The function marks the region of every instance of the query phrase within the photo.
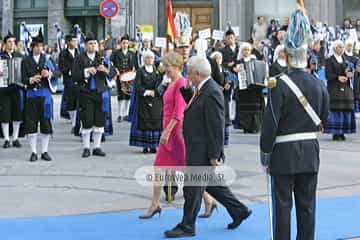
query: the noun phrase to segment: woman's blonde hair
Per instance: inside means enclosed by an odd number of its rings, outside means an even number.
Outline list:
[[[175,52],[168,52],[163,56],[161,60],[163,64],[165,64],[178,67],[181,68],[183,66],[184,62],[183,58],[179,53]]]

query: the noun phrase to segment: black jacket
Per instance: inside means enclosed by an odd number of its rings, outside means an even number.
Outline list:
[[[72,80],[72,76],[71,72],[73,64],[75,59],[79,54],[77,49],[75,49],[75,56],[74,58],[67,48],[60,53],[59,58],[58,66],[63,76],[63,82],[65,86],[71,86],[75,83]]]
[[[47,69],[45,65],[46,59],[45,55],[41,54],[39,59],[39,63],[36,63],[33,57],[33,55],[29,55],[24,57],[21,65],[22,78],[22,82],[26,85],[27,85],[28,89],[49,87],[48,80],[47,78],[42,78],[40,83],[34,84],[30,84],[30,78],[36,75],[41,75],[41,71],[45,69]]]
[[[74,63],[72,69],[72,75],[73,81],[75,81],[79,84],[80,88],[82,91],[86,91],[90,89],[90,80],[89,78],[85,78],[84,70],[87,68],[91,67],[95,67],[95,68],[102,64],[103,64],[103,60],[100,55],[99,53],[96,53],[93,61],[87,56],[86,52],[82,54],[75,58]],[[107,86],[107,78],[113,78],[116,74],[115,69],[111,67],[108,66],[110,71],[109,74],[108,74],[104,72],[97,72],[94,77],[95,77],[96,87],[98,92],[103,92]]]
[[[239,51],[239,47],[237,45],[234,52],[229,46],[225,46],[221,51],[221,52],[223,56],[223,64],[224,68],[226,68],[229,72],[233,72],[233,70],[232,70],[235,65],[234,65],[230,67],[228,64],[232,62],[236,62]]]
[[[207,166],[211,165],[210,159],[224,159],[223,145],[224,141],[224,128],[225,124],[224,113],[224,98],[221,90],[214,80],[209,79],[202,87],[199,94],[186,109],[184,113],[183,130],[183,134],[187,151],[186,152],[186,160],[188,166]],[[186,102],[188,102],[192,95],[191,91],[182,88],[181,91]]]
[[[138,128],[143,131],[160,131],[162,127],[162,114],[163,106],[162,97],[163,91],[161,91],[159,85],[161,85],[162,80],[159,74],[154,67],[153,73],[148,73],[145,68],[146,67],[142,67],[137,70],[135,82],[135,86],[137,99],[137,108],[138,124]],[[151,90],[155,91],[155,97],[148,96],[144,96],[145,90]]]
[[[318,172],[319,166],[319,145],[317,140],[295,141],[275,144],[276,136],[309,132],[317,132],[318,128],[306,112],[291,89],[280,78],[277,82],[277,86],[269,91],[268,102],[264,115],[263,125],[261,130],[260,145],[261,150],[266,153],[272,153],[270,165],[270,173],[274,175],[304,173],[308,172],[313,173]],[[329,98],[327,90],[323,83],[310,74],[302,70],[296,70],[288,73],[289,78],[297,85],[321,120],[323,124],[326,124],[329,110]]]
[[[339,64],[334,56],[333,56],[326,60],[326,76],[328,85],[328,89],[330,97],[330,109],[333,111],[352,111],[354,108],[354,94],[353,90],[350,85],[350,80],[345,83],[341,83],[338,79],[339,76],[346,76],[345,70],[346,72],[347,64],[343,57],[343,63]]]
[[[136,54],[128,50],[126,55],[124,55],[123,51],[120,49],[114,52],[111,57],[111,60],[116,68],[120,71],[120,73],[131,71],[134,69],[138,69],[138,66]]]

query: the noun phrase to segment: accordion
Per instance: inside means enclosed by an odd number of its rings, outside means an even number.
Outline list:
[[[266,69],[266,64],[261,61],[255,60],[253,61],[246,62],[238,65],[240,69],[239,74],[238,72],[239,89],[242,90],[247,89],[252,86],[256,86],[265,87]]]
[[[22,58],[17,57],[12,59],[4,60],[6,59],[0,60],[0,88],[5,88],[10,86],[15,85],[22,87],[24,87],[24,84],[22,83],[21,72],[21,64]]]

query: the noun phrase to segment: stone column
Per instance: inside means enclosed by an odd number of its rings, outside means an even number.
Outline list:
[[[54,26],[55,24],[59,24],[62,28],[62,29],[65,35],[66,34],[70,31],[70,26],[67,20],[65,19],[64,14],[64,8],[65,0],[49,0],[48,3],[48,22],[47,27],[48,25],[48,42],[49,46],[53,46],[57,41],[56,36],[56,30]]]
[[[240,33],[239,40],[245,41],[249,39],[250,35],[250,30],[253,23],[254,15],[254,2],[245,0],[220,0],[220,26],[222,29],[226,29],[226,25],[228,21],[231,22],[231,25],[240,27]]]
[[[1,15],[2,19],[2,23],[1,36],[3,36],[7,35],[9,29],[13,34],[14,32],[14,28],[13,30],[14,22],[14,1],[12,0],[2,0],[0,3],[2,13]]]
[[[314,19],[315,21],[319,21],[323,23],[327,23],[330,25],[335,25],[337,21],[338,16],[342,15],[342,9],[338,9],[337,5],[338,5],[336,0],[314,0],[310,1],[305,2],[308,12],[310,19]]]
[[[134,22],[135,25],[152,25],[154,30],[154,37],[157,36],[158,24],[158,9],[157,0],[135,1],[134,12],[135,15]]]

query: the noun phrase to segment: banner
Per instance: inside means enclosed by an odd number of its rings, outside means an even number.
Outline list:
[[[26,24],[26,26],[31,36],[37,36],[40,29],[41,27],[43,34],[44,32],[44,24]],[[21,24],[20,27],[20,39],[21,41],[25,41],[25,35],[23,34],[24,32],[24,28]]]
[[[212,37],[214,40],[220,40],[220,41],[224,39],[224,31],[218,30],[213,30]]]
[[[154,38],[154,33],[153,26],[151,25],[140,25],[140,30],[142,34],[142,39],[148,38],[148,40],[149,38],[152,42]]]

